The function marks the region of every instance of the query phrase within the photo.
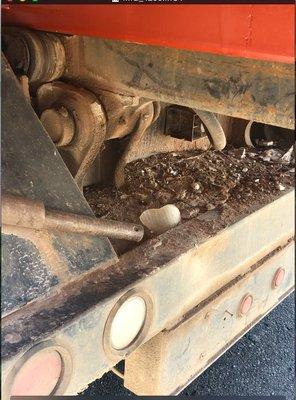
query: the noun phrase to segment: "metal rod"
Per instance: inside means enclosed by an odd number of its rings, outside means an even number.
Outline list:
[[[70,213],[60,212],[52,210],[47,210],[42,202],[5,194],[2,198],[2,223],[5,225],[14,225],[28,228],[37,229],[57,230],[66,232],[83,233],[93,235],[106,236],[110,238],[124,239],[138,242],[143,238],[144,230],[142,225],[97,218]]]
[[[91,234],[92,235],[101,235],[113,238],[123,239],[135,241],[140,241],[143,236],[143,227],[140,225],[104,219],[100,219],[74,214],[70,214],[52,211],[46,211],[45,218],[45,228],[51,230],[59,230],[71,232]]]

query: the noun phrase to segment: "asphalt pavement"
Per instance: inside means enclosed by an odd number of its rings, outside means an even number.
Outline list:
[[[185,389],[181,394],[186,395],[211,395],[215,396],[254,395],[266,396],[271,395],[280,395],[285,396],[287,400],[295,400],[295,300],[294,295],[290,295],[250,331]],[[100,379],[91,384],[83,394],[92,399],[106,395],[134,395],[124,387],[120,379],[110,371]]]

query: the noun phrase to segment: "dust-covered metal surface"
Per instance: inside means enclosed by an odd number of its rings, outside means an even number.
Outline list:
[[[62,82],[58,82],[47,83],[39,87],[36,95],[40,117],[43,122],[47,121],[52,125],[52,118],[46,118],[46,113],[51,112],[58,112],[64,109],[72,119],[74,124],[73,133],[73,138],[66,146],[59,146],[59,151],[72,174],[78,186],[82,188],[84,178],[88,170],[101,150],[106,134],[106,117],[102,106],[94,94],[86,90],[68,85]],[[50,131],[57,131],[56,126]],[[57,126],[62,125],[58,122]]]
[[[159,101],[191,107],[231,116],[242,118],[293,129],[294,123],[294,98],[295,94],[294,83],[294,66],[282,63],[252,60],[152,46],[120,42],[87,37],[71,36],[61,36],[65,49],[69,64],[64,76],[67,80],[77,82],[94,91],[102,89],[121,93],[130,94]]]
[[[201,156],[200,151],[189,157],[171,153],[172,165],[164,165],[163,175],[156,180],[157,172],[147,169],[153,189],[145,199],[137,190],[132,191],[133,199],[145,208],[153,196],[164,195],[158,187],[163,177],[172,190],[166,195],[195,208],[196,215],[181,211],[183,223],[170,231],[147,241],[120,257],[119,263],[108,240],[78,233],[44,231],[19,227],[4,226],[3,235],[8,251],[4,252],[4,315],[2,326],[3,381],[6,387],[16,362],[21,364],[23,356],[41,342],[54,344],[66,348],[71,356],[74,367],[65,393],[76,393],[119,361],[163,330],[181,325],[185,315],[229,283],[244,274],[253,274],[255,264],[289,242],[294,234],[293,217],[294,192],[291,188],[291,164],[285,167],[270,165],[270,171],[256,163],[257,153],[246,157],[245,149],[237,149],[238,155],[227,152],[211,152],[201,171],[191,166],[191,161]],[[98,96],[103,90],[124,93],[123,102],[140,96],[153,100],[141,104],[139,115],[143,118],[143,127],[137,118],[124,123],[124,114],[118,114],[114,120],[116,139],[126,134],[132,125],[136,136],[129,141],[117,166],[118,186],[123,185],[123,198],[118,190],[124,208],[114,210],[129,219],[127,199],[130,193],[124,193],[126,183],[133,179],[128,173],[134,164],[125,167],[126,163],[150,154],[165,137],[163,149],[180,149],[173,139],[161,134],[151,139],[149,134],[157,132],[153,124],[164,123],[164,117],[155,122],[155,116],[165,110],[157,109],[154,99],[257,120],[281,126],[291,126],[293,119],[293,96],[291,66],[260,62],[255,65],[245,61],[168,49],[149,48],[139,45],[124,44],[96,39],[61,36],[67,57],[71,62],[62,79],[91,90]],[[92,216],[92,212],[65,167],[57,151],[32,111],[9,67],[4,64],[4,117],[8,127],[4,136],[5,153],[3,160],[5,193],[42,201],[46,207],[57,211]],[[106,327],[115,306],[133,293],[149,300],[149,325],[145,319],[143,329],[133,344],[119,352],[105,347],[111,343]],[[271,187],[263,180],[274,171],[276,176]],[[208,148],[208,140],[201,138],[196,147]],[[201,173],[202,182],[195,179],[195,170]],[[216,67],[221,67],[221,76],[216,76]],[[14,280],[16,290],[8,291]],[[178,180],[187,187],[173,184]],[[240,159],[232,165],[232,157]],[[133,208],[133,218],[138,209]],[[202,199],[201,207],[196,201]],[[146,167],[141,172],[146,173]]]
[[[60,58],[53,51],[58,43],[65,50],[60,41],[62,37],[56,35],[39,32],[32,32],[19,28],[5,29],[3,49],[22,85],[28,99],[32,96],[32,103],[45,129],[53,141],[79,187],[83,187],[90,183],[97,183],[100,179],[100,175],[109,175],[118,187],[124,183],[124,167],[127,162],[159,152],[181,150],[187,148],[205,148],[208,140],[197,140],[197,143],[189,145],[164,135],[163,123],[154,124],[159,118],[162,110],[165,106],[156,101],[131,94],[100,89],[96,84],[90,86],[78,79],[71,80],[71,84],[54,80],[62,76],[48,76],[45,72],[56,66],[55,60]],[[118,164],[113,172],[112,162],[101,165],[102,154],[105,146],[113,147],[114,164]],[[120,144],[120,154],[116,154],[116,142]],[[79,57],[72,62],[83,62],[83,57]],[[48,53],[43,54],[43,49],[47,49]],[[38,79],[32,78],[35,73]],[[72,68],[70,63],[66,69]],[[60,72],[64,72],[64,65]],[[62,59],[61,64],[65,65]],[[71,53],[72,47],[68,51]],[[71,54],[67,58],[71,59]]]
[[[59,278],[54,272],[49,270],[38,249],[31,240],[25,239],[13,233],[6,234],[2,231],[2,282],[2,313],[4,314],[15,307],[26,304],[33,299],[43,295],[59,283]],[[38,276],[38,281],[35,277]]]
[[[20,29],[15,29],[3,28],[2,45],[6,57],[12,68],[17,75],[23,75],[27,76],[30,82],[35,83],[46,82],[58,79],[63,73],[65,66],[65,52],[62,44],[57,35],[49,33],[39,34],[39,32]]]
[[[77,393],[86,387],[88,383],[99,377],[129,353],[129,349],[115,357],[105,351],[103,343],[106,322],[111,311],[121,297],[127,295],[130,291],[150,296],[153,307],[153,312],[146,335],[138,345],[147,341],[164,329],[168,329],[181,322],[185,314],[229,282],[252,269],[252,265],[266,257],[276,249],[288,243],[294,232],[292,215],[294,211],[294,191],[290,191],[273,202],[244,218],[230,217],[227,230],[215,223],[216,232],[206,233],[202,228],[203,222],[195,218],[153,239],[149,240],[121,257],[118,263],[110,266],[103,271],[97,271],[66,287],[64,293],[57,293],[50,303],[42,300],[4,318],[2,322],[2,336],[3,376],[4,382],[11,367],[22,355],[25,351],[41,341],[49,339],[67,348],[71,354],[75,367],[66,393]],[[237,237],[243,243],[248,243],[248,246],[237,246]]]
[[[54,35],[40,32],[36,33],[24,30],[24,38],[36,36],[46,42],[51,38],[52,43],[62,42],[65,55],[65,67],[58,72],[61,79],[96,93],[104,91],[169,103],[175,105],[179,105],[264,123],[277,126],[293,129],[295,120],[294,109],[295,100],[294,65],[272,61],[263,61],[162,47],[108,40],[84,36]],[[7,32],[5,39],[9,45],[10,40],[14,42],[21,29],[6,28]],[[27,59],[23,54],[23,65]],[[53,55],[49,54],[45,58],[49,58]]]
[[[44,130],[28,101],[25,97],[17,80],[3,56],[2,61],[2,95],[5,100],[2,105],[2,135],[1,139],[2,151],[2,193],[25,197],[34,200],[40,200],[48,207],[58,211],[73,212],[88,216],[93,216],[92,212],[75,183],[53,144]],[[114,251],[107,238],[101,237],[90,237],[79,234],[67,234],[42,232],[36,230],[4,228],[2,239],[6,246],[2,252],[2,286],[3,290],[2,301],[2,311],[4,315],[22,306],[31,301],[48,294],[60,285],[77,278],[83,273],[108,264],[117,260]]]
[[[168,330],[164,330],[135,351],[125,360],[124,379],[124,385],[136,395],[176,395],[200,374],[260,320],[263,316],[280,302],[294,289],[294,279],[293,262],[295,254],[294,241],[262,263],[256,264],[244,275],[232,282],[225,288],[185,315],[183,320]],[[273,280],[280,266],[284,266],[285,274],[284,279],[278,287],[274,287]],[[245,298],[252,299],[249,307],[244,314],[239,312]]]

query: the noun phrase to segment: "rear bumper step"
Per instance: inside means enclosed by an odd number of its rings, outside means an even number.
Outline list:
[[[199,222],[192,220],[140,245],[120,258],[119,262],[103,270],[86,275],[82,280],[51,297],[9,315],[2,320],[2,354],[5,359],[2,366],[4,392],[9,386],[17,367],[42,346],[55,347],[65,356],[65,378],[61,382],[62,394],[77,394],[100,376],[126,357],[125,385],[138,394],[165,394],[176,393],[213,361],[290,292],[294,284],[292,238],[294,234],[294,189],[273,202],[234,223],[212,236],[199,230]],[[142,297],[146,304],[146,318],[140,333],[125,349],[117,350],[110,345],[110,324],[119,306],[132,296]],[[240,303],[245,294],[251,294],[254,300],[250,311],[244,316],[237,316]],[[273,289],[274,276],[280,266],[285,269],[285,276],[281,285]],[[169,366],[173,362],[180,366],[174,368],[174,379],[169,374]],[[161,354],[161,359],[155,359],[151,347]]]

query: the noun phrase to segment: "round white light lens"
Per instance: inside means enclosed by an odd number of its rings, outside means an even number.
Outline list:
[[[121,350],[125,348],[131,344],[141,330],[144,324],[146,316],[147,309],[146,308],[146,304],[143,298],[139,296],[132,296],[123,303],[118,310],[115,315],[113,319],[111,324],[110,337],[111,345],[114,349]]]

